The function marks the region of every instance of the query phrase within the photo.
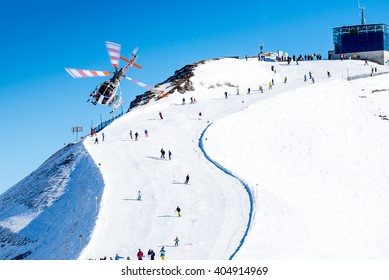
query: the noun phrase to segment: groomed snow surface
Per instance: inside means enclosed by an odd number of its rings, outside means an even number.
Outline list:
[[[363,61],[309,61],[296,64],[258,62],[254,60],[221,59],[199,65],[192,80],[196,91],[183,94],[176,93],[164,99],[133,110],[104,130],[106,140],[94,145],[94,138],[88,138],[84,144],[103,174],[105,186],[97,222],[89,244],[83,251],[79,259],[96,259],[117,254],[135,259],[139,248],[145,253],[151,248],[157,253],[163,245],[167,252],[167,259],[244,259],[385,259],[389,257],[389,244],[386,239],[389,228],[389,148],[389,122],[382,117],[389,112],[389,91],[371,92],[377,89],[389,89],[386,75],[346,82],[345,76],[371,72],[371,65],[365,66]],[[302,79],[310,70],[316,83]],[[139,140],[130,139],[129,131],[140,133]],[[166,149],[166,158],[160,159],[160,148]],[[182,211],[182,217],[178,217],[175,210],[178,205]],[[206,158],[199,144],[210,159],[220,165],[215,165]],[[176,248],[173,241],[177,236],[181,241]],[[275,84],[271,90],[267,87],[272,78]],[[186,174],[190,175],[189,185],[184,184]],[[258,86],[263,85],[264,93],[259,95]],[[375,64],[379,72],[388,69]],[[167,157],[168,149],[173,153],[171,161]],[[142,192],[142,201],[137,200],[138,191]],[[190,97],[194,97],[198,103],[190,104]],[[271,65],[275,65],[276,73],[270,70]],[[251,205],[249,193],[255,199]],[[158,117],[159,110],[163,115],[163,120]],[[200,136],[208,126],[200,143]],[[242,182],[248,184],[248,192]],[[143,134],[147,128],[149,136]],[[182,105],[183,96],[187,101]]]
[[[2,259],[11,259],[18,255],[26,259],[98,259],[118,255],[135,259],[140,248],[147,257],[147,251],[152,248],[159,260],[159,250],[165,246],[167,260],[247,260],[264,259],[283,260],[338,259],[365,260],[389,259],[389,206],[389,91],[388,74],[348,82],[345,76],[370,73],[372,67],[377,67],[378,73],[389,70],[384,66],[374,64],[364,65],[364,61],[309,61],[297,63],[248,61],[228,58],[199,64],[191,80],[196,91],[173,94],[132,110],[97,134],[100,143],[95,144],[95,137],[87,137],[55,161],[51,160],[0,197],[0,226],[14,241],[2,249]],[[275,84],[271,90],[268,84],[273,78]],[[181,218],[175,211],[178,205],[181,209]],[[176,236],[180,239],[178,246],[173,246]],[[165,158],[161,158],[161,147],[166,151]],[[187,173],[190,177],[189,184],[184,183]],[[309,78],[310,71],[315,79],[315,84]],[[258,93],[260,84],[265,92]],[[167,158],[170,149],[173,158]],[[190,104],[191,96],[197,100]],[[270,71],[272,64],[277,72]],[[143,196],[138,200],[139,190]],[[135,140],[136,131],[140,137]]]

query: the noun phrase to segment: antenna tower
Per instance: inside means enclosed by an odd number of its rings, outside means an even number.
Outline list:
[[[361,11],[361,24],[364,25],[366,24],[365,13],[365,6],[361,6],[360,4],[360,0],[358,0],[358,7]]]

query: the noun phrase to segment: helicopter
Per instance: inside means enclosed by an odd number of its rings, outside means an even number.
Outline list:
[[[95,88],[89,96],[88,103],[90,100],[93,105],[100,104],[106,106],[113,106],[111,113],[122,104],[122,97],[121,90],[119,96],[117,93],[121,81],[123,77],[149,90],[155,89],[148,85],[126,76],[125,75],[128,70],[133,66],[141,69],[142,67],[136,63],[138,47],[137,47],[132,51],[130,60],[120,55],[121,45],[113,42],[106,41],[105,43],[110,60],[111,63],[115,69],[112,77]],[[106,71],[89,70],[69,68],[64,69],[74,78],[96,77],[103,76],[108,76],[113,73]],[[127,63],[125,66],[119,69],[119,59],[121,59]]]

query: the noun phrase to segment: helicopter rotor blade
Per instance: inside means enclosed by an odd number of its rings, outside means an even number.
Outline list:
[[[124,77],[126,78],[134,83],[135,83],[140,86],[146,88],[148,90],[152,90],[154,87],[151,86],[137,80],[131,78],[127,76]]]
[[[69,68],[65,68],[66,71],[74,78],[79,78],[92,77],[105,76],[109,76],[111,73],[107,71],[90,70],[78,69]]]
[[[119,63],[119,59],[120,55],[121,45],[119,44],[107,41],[105,42],[107,50],[111,63],[112,64],[114,68],[118,68]]]

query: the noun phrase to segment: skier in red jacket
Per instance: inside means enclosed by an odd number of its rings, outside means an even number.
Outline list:
[[[140,248],[137,254],[137,256],[138,260],[142,260],[143,258],[143,253]]]

